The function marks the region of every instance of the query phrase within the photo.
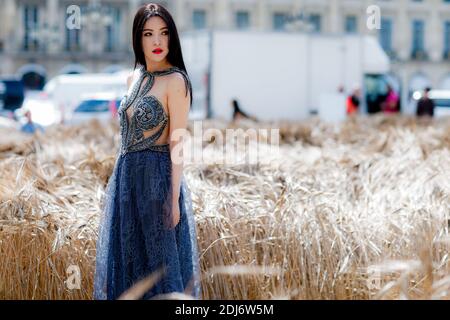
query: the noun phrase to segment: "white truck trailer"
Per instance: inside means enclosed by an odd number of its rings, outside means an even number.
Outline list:
[[[82,100],[83,95],[94,94],[101,92],[109,92],[118,96],[126,94],[127,89],[126,80],[131,71],[127,71],[108,74],[98,73],[100,74],[86,74],[64,75],[59,75],[51,79],[44,87],[42,95],[46,97],[53,105],[63,119],[70,119],[75,108]],[[60,119],[54,123],[60,122]]]
[[[347,95],[356,85],[362,89],[364,98],[367,94],[375,94],[384,90],[385,84],[384,76],[390,69],[389,59],[374,37],[369,36],[353,35],[332,36],[300,33],[248,31],[201,30],[185,32],[180,36],[186,67],[193,83],[194,97],[193,113],[197,118],[216,117],[230,120],[232,113],[231,101],[236,98],[244,111],[261,120],[298,120],[306,118],[311,114],[316,113],[329,120],[339,120],[345,116],[345,93],[338,94],[338,88],[343,87]],[[364,100],[362,110],[366,110]]]

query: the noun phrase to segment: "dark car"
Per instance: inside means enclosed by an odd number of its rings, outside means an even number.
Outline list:
[[[21,107],[24,99],[24,86],[22,81],[12,78],[0,78],[0,101],[1,99],[0,105],[2,105],[3,109],[13,111]]]
[[[4,83],[0,81],[0,109],[3,108],[3,103],[6,90],[6,85]]]

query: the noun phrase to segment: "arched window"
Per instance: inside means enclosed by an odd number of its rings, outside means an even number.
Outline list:
[[[36,64],[28,64],[21,67],[17,72],[18,75],[22,80],[25,89],[32,90],[42,90],[45,84],[46,80],[46,71],[44,67],[40,65]]]
[[[86,73],[87,71],[87,70],[83,65],[79,64],[70,64],[65,66],[60,70],[59,74],[79,74]]]

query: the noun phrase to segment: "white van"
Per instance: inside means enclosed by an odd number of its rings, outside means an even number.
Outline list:
[[[434,113],[436,117],[450,116],[450,90],[433,90],[431,91],[430,92],[430,99],[432,99],[433,100],[435,104],[435,108]]]
[[[25,119],[24,115],[26,111],[31,111],[32,121],[42,126],[42,127],[46,127],[60,122],[61,118],[61,114],[60,110],[56,107],[48,97],[47,93],[40,91],[28,91],[26,94],[21,108],[15,110],[14,113],[21,123],[25,123],[26,119]]]
[[[76,107],[69,117],[67,119],[66,123],[69,125],[75,125],[89,122],[90,120],[94,119],[98,120],[101,124],[108,123],[112,120],[117,120],[117,112],[122,96],[109,92],[104,93],[88,94],[83,95],[81,102]]]
[[[61,117],[63,121],[70,118],[74,110],[82,100],[83,96],[100,92],[109,92],[118,96],[126,94],[127,88],[127,74],[131,74],[131,70],[130,73],[122,72],[115,74],[87,74],[65,75],[59,75],[50,80],[44,87],[44,92],[47,97],[61,112]]]

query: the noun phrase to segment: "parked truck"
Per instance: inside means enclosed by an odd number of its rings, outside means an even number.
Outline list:
[[[231,100],[238,100],[243,110],[260,120],[298,120],[307,118],[310,114],[317,114],[329,120],[339,120],[345,117],[345,94],[349,94],[353,88],[359,86],[363,92],[362,112],[367,112],[366,98],[373,99],[385,93],[387,84],[385,76],[390,70],[389,59],[374,37],[361,35],[348,35],[334,36],[289,32],[230,31],[220,30],[201,30],[182,33],[181,41],[185,63],[193,84],[194,95],[193,113],[199,118],[217,117],[230,120],[232,115]],[[344,92],[339,92],[339,88],[343,88]]]
[[[42,95],[49,99],[60,115],[63,121],[72,117],[74,110],[82,100],[83,95],[90,94],[94,94],[100,92],[110,92],[119,96],[125,94],[127,90],[126,83],[127,75],[131,72],[119,72],[111,74],[104,74],[100,73],[96,74],[59,75],[51,79],[44,87],[43,93]]]

